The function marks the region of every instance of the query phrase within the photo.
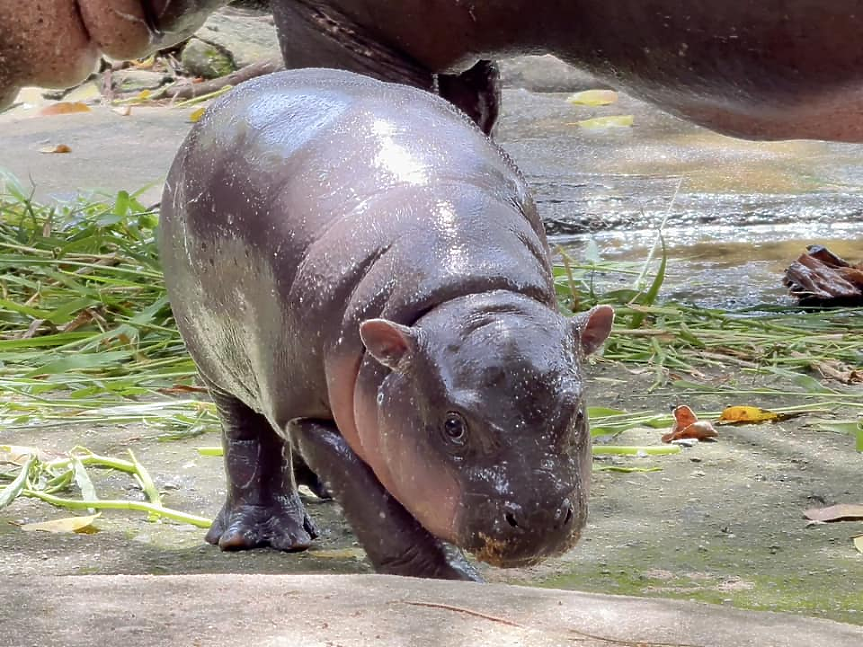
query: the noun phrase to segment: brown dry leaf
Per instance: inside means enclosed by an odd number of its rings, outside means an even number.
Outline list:
[[[102,514],[97,512],[95,515],[62,518],[45,522],[25,524],[19,527],[25,531],[41,531],[53,533],[83,533],[88,534],[96,528],[91,528],[91,524]]]
[[[55,146],[49,146],[38,149],[40,153],[59,154],[70,153],[72,149],[67,145],[63,144],[59,144]]]
[[[91,109],[85,104],[81,102],[60,102],[46,106],[40,110],[38,114],[41,116],[52,116],[79,113],[91,112]]]
[[[615,103],[618,98],[618,94],[613,90],[594,89],[575,93],[566,98],[566,102],[576,105],[592,106],[592,107],[609,105]]]
[[[190,386],[179,384],[170,387],[157,389],[158,392],[169,395],[187,393],[205,393],[209,390],[203,387]]]
[[[802,415],[807,412],[778,413],[752,406],[737,405],[728,407],[721,414],[717,424],[737,425],[754,424],[760,424],[766,422],[781,422]]]
[[[825,378],[834,380],[844,384],[848,384],[863,383],[863,371],[858,369],[854,369],[839,361],[833,360],[816,360],[810,365]]]
[[[81,327],[89,323],[95,319],[95,311],[91,308],[86,308],[78,313],[75,318],[66,324],[58,327],[59,330],[63,332],[72,332]]]
[[[696,439],[700,441],[707,440],[719,436],[712,424],[708,421],[699,421],[691,408],[685,405],[680,405],[674,409],[673,413],[675,421],[670,432],[662,436],[661,440],[665,443],[669,443],[676,440],[687,439]]]
[[[837,504],[832,506],[821,508],[813,508],[805,511],[804,516],[809,519],[815,521],[827,522],[849,520],[863,520],[863,504]]]

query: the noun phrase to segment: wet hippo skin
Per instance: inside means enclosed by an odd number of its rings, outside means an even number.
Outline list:
[[[498,113],[499,87],[494,57],[522,53],[550,53],[670,112],[723,133],[755,139],[804,138],[863,142],[863,0],[583,0],[272,0],[272,6],[287,67],[328,67],[353,71],[438,92],[465,110],[488,133]],[[16,85],[73,85],[90,71],[100,48],[113,57],[131,57],[189,34],[209,10],[226,3],[222,0],[42,0],[33,4],[19,0],[0,0],[0,107],[12,99]]]
[[[569,320],[558,313],[545,234],[524,180],[508,157],[456,108],[430,93],[335,70],[301,70],[270,75],[244,84],[211,106],[183,143],[169,174],[162,202],[160,249],[171,303],[183,338],[214,398],[223,427],[228,485],[227,501],[206,538],[226,550],[267,545],[289,551],[307,548],[317,532],[296,493],[296,483],[318,474],[337,500],[377,570],[384,572],[446,578],[475,577],[452,544],[500,567],[529,564],[573,547],[585,523],[591,460],[580,365],[608,336],[614,312],[604,305]]]

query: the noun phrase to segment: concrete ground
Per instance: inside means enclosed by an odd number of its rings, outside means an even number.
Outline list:
[[[0,579],[5,603],[0,608],[0,639],[5,647],[48,647],[121,645],[127,647],[195,646],[200,645],[280,647],[473,647],[480,644],[498,647],[628,646],[676,647],[859,647],[863,642],[863,628],[779,614],[747,612],[692,603],[536,589],[504,585],[441,582],[383,576],[336,576],[199,575],[195,576],[104,576],[12,578]]]

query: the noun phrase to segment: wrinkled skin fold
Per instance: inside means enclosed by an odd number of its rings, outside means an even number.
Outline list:
[[[754,139],[804,138],[863,142],[863,51],[858,42],[863,29],[863,0],[762,0],[694,0],[685,3],[674,0],[493,0],[478,3],[449,0],[273,0],[273,9],[287,67],[328,67],[353,71],[438,92],[468,113],[486,132],[490,132],[499,109],[499,85],[493,59],[518,53],[551,53],[667,111],[723,133]],[[37,13],[24,0],[0,0],[0,104],[10,102],[18,85],[62,86],[77,83],[91,70],[100,50],[113,57],[139,56],[189,35],[211,10],[226,3],[219,0],[42,0]]]

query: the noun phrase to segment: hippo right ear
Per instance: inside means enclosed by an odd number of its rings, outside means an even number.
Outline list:
[[[606,339],[610,333],[614,319],[614,310],[609,305],[599,305],[584,313],[574,316],[571,321],[584,355],[589,355],[599,348]]]
[[[370,319],[363,321],[360,325],[360,336],[368,352],[381,364],[395,371],[401,361],[417,348],[417,334],[416,330],[385,319]]]

